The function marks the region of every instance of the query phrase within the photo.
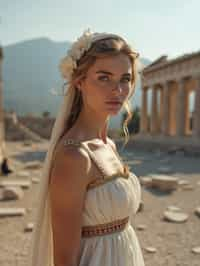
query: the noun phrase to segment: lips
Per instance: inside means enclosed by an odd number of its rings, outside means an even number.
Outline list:
[[[122,104],[122,102],[118,100],[111,100],[113,101],[108,101],[105,103],[110,104]]]

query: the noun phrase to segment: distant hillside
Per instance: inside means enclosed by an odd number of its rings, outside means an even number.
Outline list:
[[[40,116],[46,110],[50,112],[52,117],[56,115],[61,101],[61,97],[53,95],[48,91],[55,88],[61,92],[62,82],[58,68],[59,62],[70,46],[70,42],[55,42],[45,38],[37,38],[39,39],[28,40],[4,47],[4,58],[3,71],[4,89],[3,93],[4,109],[7,110],[13,109],[20,115],[24,115],[27,113],[32,113]],[[133,101],[135,105],[140,105],[140,91],[138,87]],[[150,63],[149,59],[143,58],[141,62],[145,65]],[[119,117],[113,119],[113,124],[119,125]]]

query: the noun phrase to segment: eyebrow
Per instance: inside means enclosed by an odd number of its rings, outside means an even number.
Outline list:
[[[102,70],[100,70],[95,72],[98,73],[96,74],[101,73],[111,75],[112,75],[114,74],[108,71]],[[131,76],[131,73],[125,73],[121,75],[123,76],[128,75],[126,76]]]

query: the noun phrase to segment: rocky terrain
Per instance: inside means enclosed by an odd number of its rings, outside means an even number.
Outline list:
[[[133,221],[133,224],[141,246],[146,266],[200,266],[200,216],[199,212],[200,202],[200,157],[187,156],[180,152],[176,152],[171,154],[157,150],[149,152],[135,150],[128,148],[121,154],[124,160],[128,163],[132,170],[138,177],[141,183],[142,189],[142,201],[138,212]],[[7,176],[0,176],[0,266],[27,266],[26,261],[34,224],[37,205],[37,195],[40,183],[42,165],[48,146],[48,142],[27,144],[22,141],[8,141],[6,144],[10,165],[14,172]],[[15,215],[7,208],[14,208]]]

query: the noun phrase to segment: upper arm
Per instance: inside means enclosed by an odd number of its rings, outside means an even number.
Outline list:
[[[86,155],[79,150],[73,147],[60,147],[55,157],[54,166],[51,173],[50,192],[50,199],[52,219],[52,223],[54,247],[54,262],[56,266],[65,265],[76,265],[78,256],[81,235],[82,213],[86,189],[87,182],[86,178],[89,167],[89,161]]]

